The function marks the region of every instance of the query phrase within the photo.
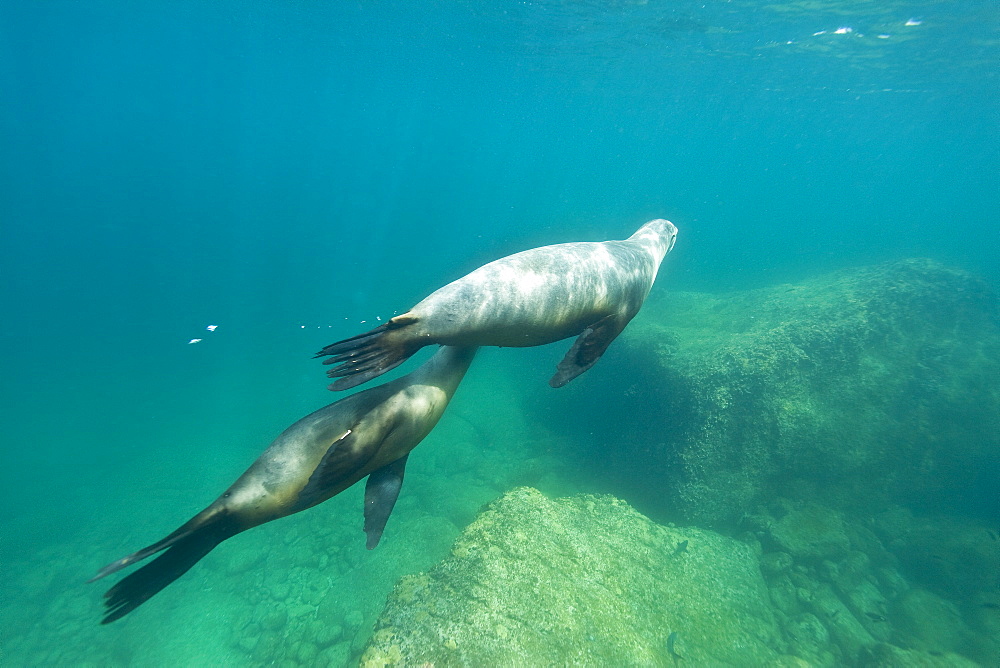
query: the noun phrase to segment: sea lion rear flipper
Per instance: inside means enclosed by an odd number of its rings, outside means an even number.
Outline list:
[[[218,520],[218,511],[209,506],[180,527],[162,539],[136,552],[115,561],[105,566],[93,577],[87,581],[88,584],[105,577],[133,564],[143,560],[156,553],[166,549],[188,537],[208,525]]]
[[[412,355],[420,346],[407,345],[406,337],[392,335],[395,331],[417,322],[418,317],[408,314],[402,314],[391,319],[384,324],[365,333],[326,346],[313,357],[329,356],[322,364],[338,366],[327,371],[327,376],[338,380],[329,385],[328,389],[335,391],[349,389],[362,384],[398,366]]]
[[[186,572],[220,543],[240,531],[227,517],[203,526],[177,540],[161,555],[148,564],[119,581],[105,593],[105,615],[101,623],[108,624],[131,612]]]
[[[615,314],[611,314],[599,320],[581,333],[563,359],[557,366],[557,371],[548,383],[554,388],[561,387],[593,366],[603,354],[612,341],[616,338],[623,328]]]
[[[397,500],[404,476],[408,454],[371,473],[368,477],[366,485],[364,501],[364,515],[365,519],[364,530],[367,535],[366,547],[370,550],[376,547],[379,542],[388,519]]]

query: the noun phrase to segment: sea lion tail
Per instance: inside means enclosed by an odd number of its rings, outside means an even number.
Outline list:
[[[100,623],[107,624],[117,620],[137,608],[186,572],[220,543],[239,532],[231,518],[221,517],[185,533],[174,539],[164,553],[148,564],[119,581],[105,593],[105,616]],[[153,545],[132,555],[130,563],[148,555]],[[98,573],[97,579],[122,567],[114,568],[118,561]]]
[[[328,389],[334,391],[345,390],[358,386],[400,365],[421,347],[432,342],[428,341],[413,345],[412,337],[400,336],[397,331],[416,322],[418,317],[408,314],[402,314],[391,319],[384,324],[365,333],[328,345],[318,352],[315,357],[330,356],[322,363],[326,365],[338,365],[327,371],[327,377],[340,379],[331,384]]]

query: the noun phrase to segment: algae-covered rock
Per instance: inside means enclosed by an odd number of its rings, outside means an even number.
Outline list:
[[[554,430],[574,438],[574,454],[617,485],[616,491],[653,512],[676,513],[701,526],[734,522],[757,505],[777,496],[816,501],[837,509],[861,510],[896,503],[975,510],[997,507],[992,483],[1000,470],[1000,307],[983,281],[929,260],[904,260],[868,268],[841,271],[791,285],[724,294],[655,291],[636,319],[588,376],[537,403]],[[591,442],[590,456],[579,442]]]
[[[830,642],[829,633],[827,629],[816,616],[810,613],[804,613],[789,620],[786,624],[788,635],[792,638],[791,649],[798,656],[809,659],[813,665],[833,665],[834,661],[832,656],[826,649]]]
[[[931,652],[915,649],[905,649],[889,644],[879,644],[867,649],[857,664],[862,668],[978,668],[979,664],[960,655],[949,652]]]
[[[614,497],[585,495],[551,500],[532,488],[518,488],[488,506],[455,542],[450,556],[428,573],[403,578],[392,593],[362,659],[362,666],[411,665],[462,666],[491,665],[674,665],[667,641],[687,665],[780,665],[784,644],[770,606],[755,554],[748,546],[710,531],[660,527]]]
[[[795,559],[815,559],[841,556],[848,551],[850,544],[844,523],[839,513],[816,504],[810,504],[802,508],[789,512],[771,526],[770,535],[776,544]]]
[[[882,533],[889,547],[908,570],[918,574],[921,582],[939,594],[948,597],[974,598],[983,591],[996,592],[1000,587],[1000,538],[995,529],[985,526],[982,522],[953,516],[938,516],[915,518],[903,509],[893,508],[877,516],[876,530]]]
[[[913,588],[905,593],[894,605],[894,622],[904,632],[908,644],[931,651],[959,651],[964,648],[970,634],[956,606],[928,591],[917,588]]]
[[[917,517],[903,508],[892,508],[860,520],[814,503],[774,499],[769,508],[746,520],[765,551],[760,555],[761,571],[769,587],[772,605],[788,642],[788,652],[808,660],[813,666],[886,665],[964,666],[978,660],[982,665],[1000,665],[1000,596],[996,585],[1000,582],[1000,540],[992,527],[954,517]]]

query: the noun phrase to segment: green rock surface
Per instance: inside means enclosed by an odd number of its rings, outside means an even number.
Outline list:
[[[749,509],[776,497],[815,501],[836,509],[867,509],[894,504],[981,512],[983,507],[997,508],[992,481],[1000,471],[1000,312],[996,297],[979,279],[929,260],[914,259],[827,274],[795,284],[724,294],[654,291],[639,315],[586,378],[546,397],[546,404],[559,406],[540,416],[558,433],[557,424],[574,442],[566,454],[581,459],[581,468],[599,470],[616,495],[628,498],[653,516],[678,517],[700,526],[735,525]]]
[[[793,557],[799,559],[816,559],[824,557],[838,556],[848,551],[850,544],[845,525],[839,514],[821,506],[811,504],[800,509],[791,510],[770,527],[770,536],[778,546]]]
[[[459,666],[512,665],[673,665],[667,639],[674,633],[674,651],[689,665],[795,665],[795,660],[778,654],[784,645],[753,550],[747,545],[709,531],[659,526],[614,497],[583,495],[552,500],[532,488],[516,488],[488,506],[455,542],[450,556],[425,574],[404,577],[395,587],[360,663],[364,666],[411,665]]]

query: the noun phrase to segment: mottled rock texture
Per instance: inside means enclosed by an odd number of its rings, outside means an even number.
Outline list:
[[[555,434],[566,433],[583,464],[600,471],[616,492],[655,516],[682,517],[701,526],[736,524],[747,509],[776,496],[817,501],[834,508],[860,510],[897,503],[980,514],[999,510],[992,483],[1000,474],[1000,312],[996,298],[979,279],[929,260],[904,260],[867,268],[842,271],[795,284],[728,294],[681,293],[659,288],[601,362],[579,381],[539,399],[537,410]]]
[[[795,665],[778,653],[784,646],[758,566],[757,556],[749,546],[709,531],[666,527],[655,524],[614,497],[585,495],[551,500],[532,488],[517,488],[488,506],[457,540],[449,557],[425,574],[403,577],[390,598],[361,661],[363,666],[411,665],[460,666],[596,665],[673,665],[667,639],[675,632],[673,650],[690,665]]]

